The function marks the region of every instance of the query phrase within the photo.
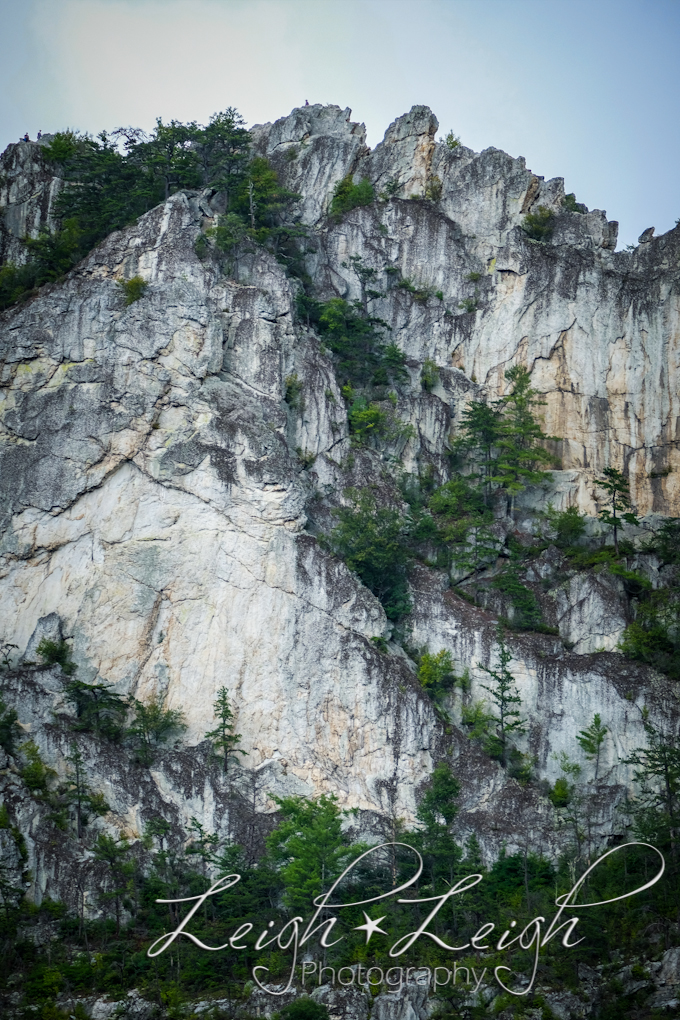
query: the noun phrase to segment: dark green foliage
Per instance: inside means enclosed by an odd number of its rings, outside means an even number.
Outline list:
[[[520,735],[524,733],[526,720],[522,718],[519,709],[521,699],[517,691],[515,680],[508,668],[513,656],[505,644],[502,631],[498,629],[499,665],[497,669],[481,667],[490,678],[490,684],[481,686],[489,695],[497,714],[490,719],[495,723],[493,731],[489,730],[484,741],[485,751],[499,760],[504,769],[508,766],[511,748],[510,739],[513,734]]]
[[[26,762],[20,772],[23,781],[31,793],[41,796],[47,796],[49,784],[56,773],[43,762],[37,746],[34,741],[28,741],[21,745],[19,749]]]
[[[665,522],[656,535],[651,545],[651,551],[655,552],[664,564],[680,564],[680,519],[676,518],[671,518]]]
[[[346,496],[350,502],[349,506],[335,509],[333,513],[339,522],[329,536],[331,550],[343,558],[381,602],[389,619],[396,620],[410,611],[411,604],[408,592],[407,567],[410,556],[406,540],[410,523],[399,510],[378,504],[372,491],[367,488],[360,490],[347,490]]]
[[[529,238],[536,241],[545,242],[549,241],[552,236],[554,228],[554,215],[547,207],[540,205],[536,212],[529,212],[525,217],[522,223],[522,228]]]
[[[127,701],[111,690],[109,685],[96,683],[90,684],[77,680],[71,680],[66,686],[65,691],[76,704],[77,717],[73,727],[77,730],[92,732],[116,741],[122,735],[124,722],[128,707]]]
[[[563,511],[556,511],[550,504],[546,513],[546,518],[556,533],[555,544],[559,548],[564,549],[574,546],[581,539],[585,532],[587,514],[580,512],[577,506],[571,506]]]
[[[298,797],[274,798],[279,808],[282,820],[266,841],[268,856],[286,885],[285,902],[290,912],[305,914],[313,901],[344,869],[352,856],[356,856],[356,849],[352,852],[342,831],[343,812],[338,809],[335,797],[322,795],[317,801]]]
[[[368,445],[375,440],[386,442],[393,442],[402,438],[409,438],[413,433],[412,425],[401,423],[396,416],[392,406],[381,407],[378,403],[369,401],[363,396],[355,394],[351,387],[343,387],[343,393],[350,402],[348,413],[348,419],[349,429],[355,443],[359,445]]]
[[[571,800],[571,791],[570,786],[566,778],[560,777],[555,782],[554,786],[550,791],[548,795],[551,802],[558,809],[563,808],[568,806]]]
[[[140,765],[150,766],[155,759],[160,744],[165,743],[171,738],[177,736],[186,729],[181,709],[164,709],[161,699],[155,698],[144,704],[133,698],[135,714],[131,724],[127,731],[127,736],[131,739],[135,752],[135,759]]]
[[[473,314],[479,309],[479,301],[477,296],[471,298],[465,298],[457,305],[467,314]]]
[[[63,221],[71,220],[77,225],[79,245],[78,256],[82,257],[112,231],[121,229],[164,199],[164,187],[151,164],[154,150],[142,148],[145,143],[139,142],[130,145],[125,155],[120,152],[114,139],[103,132],[95,139],[87,137],[73,137],[63,147],[59,134],[45,150],[45,158],[58,164],[58,172],[72,186],[63,189],[57,202],[57,213]]]
[[[76,743],[72,742],[69,754],[65,756],[69,766],[65,780],[59,786],[52,798],[53,813],[52,818],[61,827],[65,828],[67,815],[72,812],[75,825],[76,835],[79,840],[83,838],[84,830],[93,815],[103,815],[110,810],[102,794],[92,790],[88,783],[85,760]]]
[[[424,304],[432,296],[433,292],[429,287],[415,284],[411,279],[401,277],[397,284],[397,288],[405,290],[413,297],[416,302]]]
[[[639,522],[632,508],[630,494],[629,483],[623,474],[616,469],[609,467],[604,469],[603,478],[597,480],[596,484],[606,493],[606,499],[605,506],[597,513],[602,522],[613,528],[614,544],[617,556],[619,555],[618,530],[622,522],[638,526]]]
[[[640,788],[637,805],[634,810],[638,831],[661,850],[669,851],[675,864],[678,860],[677,836],[680,831],[680,737],[675,734],[661,732],[650,724],[645,710],[644,725],[648,743],[646,748],[636,748],[623,762],[634,767],[634,777]]]
[[[471,458],[478,473],[476,477],[481,478],[485,502],[489,504],[492,488],[492,478],[496,461],[495,448],[501,435],[502,425],[502,409],[497,405],[490,405],[482,402],[472,401],[467,404],[461,417],[461,439],[458,447]]]
[[[415,489],[408,485],[404,487],[403,494],[412,507],[413,525],[410,538],[415,553],[428,561],[434,549],[437,566],[456,569],[465,573],[475,570],[496,556],[496,545],[489,529],[492,519],[490,512],[486,509],[481,491],[473,485],[469,478],[459,476],[428,493],[426,479],[421,479]]]
[[[327,1007],[307,996],[302,996],[285,1006],[280,1012],[273,1014],[274,1018],[282,1020],[328,1020],[329,1014]]]
[[[494,588],[509,597],[515,612],[511,620],[512,629],[523,630],[538,630],[542,624],[542,616],[539,602],[534,592],[520,581],[516,566],[510,566],[498,577],[492,583]]]
[[[435,362],[430,359],[426,359],[421,370],[421,385],[426,392],[431,392],[437,384],[439,380],[439,369]]]
[[[214,239],[215,245],[221,252],[228,253],[238,246],[248,234],[247,226],[241,216],[234,212],[230,212],[225,215],[219,217],[217,226],[208,230],[205,237]]]
[[[234,732],[233,712],[230,704],[228,692],[225,686],[218,690],[213,709],[218,725],[212,730],[205,734],[206,739],[210,740],[214,748],[223,761],[223,772],[227,773],[229,759],[236,755],[246,755],[246,752],[238,748],[241,735]]]
[[[357,207],[371,204],[375,199],[374,189],[369,179],[364,177],[359,183],[354,183],[352,174],[347,174],[335,187],[329,210],[329,215],[338,222],[344,214]]]
[[[602,724],[600,715],[596,713],[590,726],[578,733],[576,739],[587,759],[595,763],[595,771],[594,775],[595,781],[597,781],[599,769],[599,764],[602,746],[606,738],[608,728]]]
[[[246,169],[250,154],[251,137],[249,131],[244,127],[245,121],[234,107],[229,107],[222,112],[213,114],[207,127],[195,129],[194,141],[202,187],[211,187],[218,191],[226,193],[228,208],[233,192],[238,189],[246,174]]]
[[[302,382],[298,377],[297,373],[292,373],[286,377],[285,382],[286,388],[284,398],[285,402],[292,408],[296,408],[301,407],[301,402],[303,386]]]
[[[638,608],[636,620],[627,627],[620,644],[620,650],[629,658],[645,662],[676,679],[680,679],[680,588],[675,581],[671,586],[644,592]]]
[[[55,164],[55,172],[67,182],[55,204],[60,226],[53,234],[43,230],[37,239],[25,239],[30,261],[23,267],[8,265],[0,268],[0,309],[8,306],[45,283],[60,278],[112,231],[122,229],[181,188],[211,187],[226,193],[228,207],[233,194],[243,187],[250,150],[250,137],[237,110],[229,108],[222,113],[215,114],[205,128],[195,123],[184,124],[175,121],[165,124],[159,119],[150,137],[138,129],[120,129],[110,135],[103,131],[96,139],[71,132],[58,133],[42,151],[47,164]]]
[[[114,905],[116,924],[116,935],[120,934],[121,913],[125,894],[131,891],[132,879],[134,871],[134,863],[127,859],[130,849],[130,845],[126,837],[116,838],[100,832],[93,848],[93,858],[107,865],[109,874],[109,882],[107,887],[99,893],[100,899],[104,907],[112,901]]]
[[[564,196],[563,203],[563,207],[565,211],[579,213],[587,213],[587,208],[584,204],[576,202],[575,193],[569,193]]]
[[[12,708],[8,708],[4,700],[0,696],[0,747],[4,750],[6,754],[15,755],[15,742],[19,732],[19,728],[17,724],[18,716],[16,711]]]
[[[348,382],[353,386],[365,386],[370,384],[379,368],[388,369],[389,366],[382,364],[382,354],[383,350],[381,334],[385,327],[381,320],[363,315],[360,309],[353,308],[349,303],[340,298],[334,298],[317,308],[318,325],[325,345],[338,357],[338,370],[341,382]]]
[[[118,281],[118,285],[125,295],[125,305],[128,306],[142,298],[149,284],[141,277],[137,275],[127,280]]]
[[[45,662],[48,666],[59,665],[63,673],[69,676],[73,675],[77,668],[71,659],[71,651],[68,643],[64,640],[56,642],[43,638],[38,645],[36,652]]]
[[[40,280],[37,266],[30,263],[18,266],[13,263],[7,263],[0,268],[0,312],[25,297],[30,295],[32,291],[46,281]]]
[[[418,832],[410,832],[407,840],[422,854],[424,863],[424,874],[433,893],[453,884],[463,854],[452,835],[452,826],[458,812],[457,800],[460,794],[460,784],[447,763],[441,762],[433,771],[430,788],[424,793],[417,810],[417,817],[423,828]]]
[[[530,375],[525,367],[517,365],[505,372],[505,377],[512,385],[512,391],[498,402],[502,412],[502,422],[496,443],[498,455],[491,481],[501,486],[507,492],[510,504],[515,495],[528,485],[552,480],[551,473],[541,469],[542,465],[553,462],[554,458],[541,444],[547,438],[543,432],[541,423],[534,413],[534,408],[545,403],[537,398],[538,394],[530,385]]]

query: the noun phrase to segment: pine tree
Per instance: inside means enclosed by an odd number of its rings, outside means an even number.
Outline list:
[[[286,888],[284,901],[291,912],[307,916],[314,898],[330,886],[332,882],[344,869],[351,858],[358,855],[365,848],[356,844],[350,848],[342,831],[343,812],[338,808],[336,797],[323,795],[315,800],[298,797],[274,798],[281,813],[281,821],[277,827],[265,840],[270,860],[278,868]]]
[[[603,522],[613,528],[615,550],[617,556],[619,555],[618,530],[622,521],[634,525],[638,525],[639,521],[632,509],[629,482],[621,472],[608,466],[603,472],[604,478],[596,480],[596,484],[606,492],[607,505],[599,511],[598,516]]]
[[[515,734],[520,735],[524,733],[526,720],[522,718],[518,707],[521,703],[521,698],[516,688],[515,679],[507,668],[513,656],[505,644],[503,634],[500,627],[498,633],[499,655],[499,668],[480,667],[490,676],[493,683],[489,685],[481,685],[489,694],[498,714],[490,720],[496,722],[495,734],[487,736],[484,748],[494,757],[499,759],[503,768],[507,768],[510,751],[510,735]]]
[[[528,485],[553,480],[550,472],[541,469],[541,465],[553,463],[554,457],[541,445],[548,437],[544,434],[540,420],[534,415],[534,408],[541,406],[546,402],[536,399],[539,392],[530,387],[530,375],[527,369],[518,365],[505,372],[505,377],[512,385],[512,390],[497,403],[503,413],[498,437],[495,441],[498,451],[498,457],[491,480],[504,488],[508,496],[508,513],[512,511],[515,495],[520,492]]]
[[[127,736],[133,739],[135,746],[135,756],[138,763],[147,766],[153,763],[158,746],[186,729],[183,710],[179,709],[164,709],[161,699],[154,698],[145,705],[133,698],[135,713],[131,726],[127,729]]]
[[[576,739],[583,751],[587,759],[595,762],[595,781],[597,781],[599,769],[599,764],[602,746],[605,740],[608,728],[602,725],[600,715],[596,713],[590,726],[578,733]]]
[[[117,739],[122,735],[124,719],[128,708],[128,703],[124,698],[112,691],[110,685],[98,683],[89,684],[78,680],[72,680],[65,686],[66,694],[76,703],[77,720],[74,725],[75,729],[97,733],[111,739]]]
[[[407,842],[413,841],[412,845],[422,853],[426,870],[429,874],[432,891],[439,890],[442,880],[449,885],[453,884],[457,866],[462,856],[461,851],[452,834],[452,826],[458,811],[457,800],[460,793],[460,785],[447,763],[440,763],[433,771],[430,789],[426,791],[417,809],[417,817],[424,828],[416,833],[409,833]]]
[[[634,778],[642,787],[640,808],[637,812],[639,824],[657,829],[658,838],[667,838],[674,861],[678,855],[678,839],[680,835],[680,736],[663,734],[650,723],[646,709],[644,715],[644,726],[648,739],[648,747],[635,749],[622,763],[635,767]]]
[[[64,808],[73,806],[75,813],[77,839],[81,840],[89,820],[89,812],[97,814],[104,814],[111,809],[100,793],[95,793],[89,786],[84,758],[77,745],[74,741],[71,745],[70,754],[65,757],[71,768],[67,771],[66,782],[60,785],[58,796]]]
[[[205,738],[211,741],[223,761],[223,771],[226,776],[230,756],[235,754],[248,755],[237,746],[242,736],[234,732],[234,715],[231,707],[227,688],[223,687],[218,690],[217,695],[213,708],[218,724],[215,728],[205,734]]]
[[[484,495],[484,503],[488,506],[490,501],[492,480],[496,463],[494,451],[501,435],[502,423],[500,407],[480,402],[473,401],[468,403],[461,417],[462,448],[476,452],[480,460],[480,473]]]

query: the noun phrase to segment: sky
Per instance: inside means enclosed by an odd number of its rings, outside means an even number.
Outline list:
[[[619,248],[632,243],[650,225],[660,234],[673,227],[680,214],[679,164],[680,160],[680,0],[0,0],[0,150],[23,135],[71,128],[96,134],[125,124],[151,129],[157,117],[205,123],[215,111],[235,105],[249,125],[277,119],[306,100],[352,107],[353,119],[365,122],[371,147],[379,142],[389,124],[416,103],[429,105],[439,119],[441,136],[451,129],[476,152],[492,145],[527,160],[527,167],[546,178],[564,176],[567,193],[620,221]]]

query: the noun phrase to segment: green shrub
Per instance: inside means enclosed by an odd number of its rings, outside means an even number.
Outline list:
[[[381,193],[380,198],[383,200],[388,200],[396,196],[401,187],[400,181],[395,178],[389,180],[385,185]]]
[[[516,568],[510,567],[492,582],[493,587],[504,595],[508,596],[515,612],[511,624],[513,629],[522,630],[535,630],[542,625],[542,616],[540,606],[534,592],[520,582]]]
[[[296,408],[301,407],[301,396],[303,388],[303,383],[298,377],[297,373],[292,373],[286,377],[285,383],[286,385],[284,400],[291,408]]]
[[[529,212],[525,217],[522,224],[522,228],[529,238],[537,241],[546,242],[551,238],[554,228],[554,215],[547,207],[540,205],[535,213]]]
[[[407,278],[401,278],[397,284],[397,288],[405,290],[413,296],[414,300],[420,303],[426,303],[429,297],[433,295],[431,288],[414,284],[413,281]]]
[[[43,638],[38,645],[37,650],[37,654],[44,660],[47,665],[59,665],[63,673],[69,676],[73,675],[78,667],[71,661],[71,651],[68,643],[64,640],[56,642]]]
[[[428,178],[425,190],[425,198],[434,202],[439,202],[442,196],[443,185],[441,180],[437,175],[433,175]]]
[[[221,251],[225,253],[231,252],[247,235],[247,226],[241,217],[235,213],[231,212],[218,218],[217,226],[207,231],[206,236],[214,240],[216,247]]]
[[[461,143],[458,135],[454,134],[453,130],[450,130],[447,134],[445,138],[445,143],[450,150],[454,150],[459,147]]]
[[[467,314],[471,314],[476,312],[479,307],[478,297],[476,296],[473,298],[464,298],[458,305],[459,308],[463,310]]]
[[[153,763],[160,744],[167,742],[171,737],[176,736],[186,729],[183,710],[177,709],[164,709],[162,701],[157,697],[144,704],[133,698],[135,715],[127,733],[133,744],[136,762],[147,766]]]
[[[329,1016],[329,1012],[326,1006],[305,995],[302,995],[286,1006],[284,1006],[280,1012],[274,1014],[274,1018],[282,1020],[328,1020]]]
[[[576,544],[585,532],[587,515],[580,512],[577,506],[571,506],[563,511],[556,511],[550,503],[545,514],[546,518],[556,532],[555,545],[563,549],[570,547]]]
[[[121,280],[117,281],[117,285],[121,288],[125,296],[125,305],[128,306],[142,298],[149,285],[141,276],[137,275],[127,280]]]
[[[351,506],[334,509],[333,514],[339,521],[327,540],[333,552],[339,555],[381,602],[389,619],[396,620],[410,611],[411,604],[408,592],[407,569],[410,558],[407,541],[410,522],[396,509],[378,505],[372,490],[365,488],[361,490],[346,490]]]
[[[548,795],[550,802],[557,808],[564,808],[570,803],[571,797],[571,788],[566,778],[560,776],[556,781]]]
[[[424,361],[420,376],[422,388],[430,393],[439,381],[439,371],[438,367],[434,361],[428,358]]]
[[[13,755],[15,751],[15,740],[19,730],[17,723],[18,717],[17,712],[12,708],[8,708],[1,696],[0,699],[0,745],[6,754]]]
[[[352,174],[348,174],[335,187],[329,210],[330,216],[338,222],[344,214],[357,207],[371,204],[375,199],[374,188],[368,178],[363,178],[358,184],[354,183]]]
[[[0,311],[14,304],[22,298],[30,295],[33,290],[40,286],[39,274],[37,266],[31,263],[19,266],[10,262],[0,267]]]
[[[451,653],[445,650],[441,650],[435,654],[425,652],[421,657],[418,672],[418,678],[423,687],[434,690],[445,687],[450,689],[456,681]]]
[[[47,795],[49,780],[56,775],[55,771],[46,765],[42,760],[37,746],[34,741],[26,741],[19,749],[27,761],[21,770],[20,775],[28,789],[33,793]]]
[[[627,658],[648,663],[675,679],[680,678],[680,589],[672,587],[644,591],[637,611],[637,619],[627,627],[622,638],[619,648]]]
[[[352,401],[348,414],[348,420],[350,432],[355,442],[360,445],[366,445],[374,438],[389,442],[393,442],[403,438],[410,438],[413,434],[413,428],[410,424],[401,422],[395,415],[391,408],[385,410],[377,403],[368,401],[362,396],[354,397],[353,392],[351,396]]]
[[[564,196],[563,203],[563,207],[565,211],[579,213],[587,213],[587,208],[584,204],[576,202],[575,193],[569,193]]]

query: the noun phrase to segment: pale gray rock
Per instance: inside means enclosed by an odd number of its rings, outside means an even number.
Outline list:
[[[46,136],[39,142],[21,142],[10,144],[0,158],[0,263],[11,262],[21,266],[27,259],[26,249],[19,239],[27,237],[37,238],[41,227],[54,229],[54,203],[64,183],[56,174],[53,166],[48,166],[43,156],[42,148],[51,136]]]
[[[675,946],[668,949],[663,955],[661,963],[661,969],[658,976],[659,983],[670,985],[680,985],[680,947]]]
[[[585,654],[600,651],[615,651],[628,623],[624,610],[625,600],[622,581],[606,573],[575,574],[550,594],[556,602],[557,622],[561,638],[575,654]]]
[[[639,512],[679,513],[678,256],[680,233],[677,229],[631,253],[612,253],[613,228],[603,213],[564,213],[562,178],[546,182],[504,152],[450,149],[434,141],[437,119],[423,106],[396,120],[372,154],[348,109],[313,106],[252,130],[256,151],[271,157],[284,185],[302,196],[295,212],[315,239],[306,263],[319,297],[362,300],[361,282],[349,266],[352,254],[377,271],[370,311],[389,325],[386,335],[405,355],[410,380],[398,389],[396,414],[414,433],[382,450],[353,451],[334,360],[294,313],[297,286],[269,253],[241,247],[228,274],[215,256],[199,260],[193,246],[219,206],[219,197],[182,192],[105,241],[60,283],[1,315],[1,639],[15,642],[22,656],[38,644],[41,622],[58,614],[62,637],[70,642],[81,679],[111,682],[121,695],[160,696],[187,715],[185,743],[141,781],[92,745],[87,759],[113,810],[101,826],[139,838],[151,805],[179,827],[197,816],[210,831],[228,832],[227,796],[205,763],[204,733],[212,727],[215,691],[227,685],[248,759],[240,783],[253,782],[258,809],[272,811],[271,795],[336,793],[341,806],[413,822],[420,790],[440,757],[450,754],[463,783],[460,833],[479,832],[489,859],[501,847],[560,851],[552,806],[535,790],[522,788],[470,743],[460,727],[462,696],[453,699],[448,735],[404,655],[380,653],[372,638],[392,637],[381,604],[306,530],[314,496],[339,505],[345,486],[392,482],[399,470],[427,470],[444,479],[464,406],[471,399],[497,399],[507,391],[506,368],[525,364],[545,402],[545,424],[563,461],[551,484],[524,494],[523,507],[578,506],[595,515],[598,477],[607,464],[627,470]],[[675,687],[613,654],[575,654],[615,647],[625,622],[618,591],[599,578],[567,583],[556,595],[562,635],[576,644],[571,654],[550,634],[512,637],[513,665],[530,724],[522,749],[537,756],[539,777],[552,783],[560,774],[554,755],[574,752],[574,736],[598,711],[611,733],[601,764],[606,781],[595,825],[608,836],[631,777],[619,761],[644,742],[643,705],[657,722],[678,717]],[[448,579],[432,571],[415,571],[409,642],[432,651],[450,650],[459,669],[470,666],[473,698],[483,697],[484,669],[497,661],[494,621],[447,590]],[[57,670],[14,678],[7,688],[47,761],[63,773],[66,740],[44,725],[51,711],[70,712]],[[40,172],[38,149],[14,147],[10,155],[15,174],[9,220],[18,233],[47,221],[54,202],[33,196],[28,182]],[[38,810],[22,804],[36,898],[65,890],[67,865],[40,844]],[[369,176],[377,191],[396,179],[403,196],[355,209],[335,224],[326,215],[336,183],[348,174]],[[530,243],[520,225],[525,215],[542,204],[557,213],[552,243]],[[142,299],[126,308],[118,281],[140,274],[149,285]],[[440,376],[429,394],[419,382],[424,359],[434,360]],[[297,409],[285,403],[287,380],[296,373],[303,387]],[[441,200],[415,199],[438,177]],[[409,279],[419,297],[396,283]]]

